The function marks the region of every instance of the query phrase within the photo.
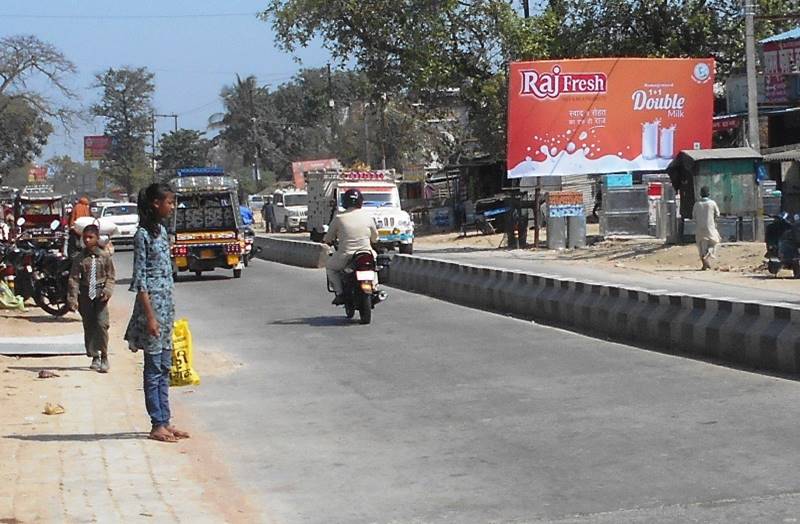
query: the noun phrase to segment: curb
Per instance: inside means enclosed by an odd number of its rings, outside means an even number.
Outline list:
[[[254,241],[254,247],[261,247],[261,252],[256,254],[257,258],[285,264],[309,268],[323,268],[328,258],[329,247],[323,244],[307,241],[291,240],[257,236]]]
[[[766,303],[737,301],[579,281],[516,271],[497,269],[397,254],[388,270],[387,285],[463,305],[557,325],[622,342],[641,345],[668,353],[716,361],[733,366],[753,368],[794,375],[800,371],[800,310]]]

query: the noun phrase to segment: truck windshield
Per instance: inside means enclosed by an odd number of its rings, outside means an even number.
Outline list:
[[[308,195],[303,194],[294,195],[288,194],[284,196],[285,206],[289,207],[290,206],[308,206]]]
[[[385,207],[394,206],[391,192],[363,192],[364,202],[364,207]]]
[[[188,231],[236,229],[237,225],[231,195],[227,194],[177,195],[177,204],[175,212],[175,228],[177,232]]]
[[[60,202],[56,201],[48,201],[46,202],[23,202],[21,210],[22,215],[60,215]]]

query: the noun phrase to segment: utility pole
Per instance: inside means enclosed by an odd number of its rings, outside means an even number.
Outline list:
[[[756,6],[756,0],[744,0],[744,7],[745,24],[746,34],[746,67],[748,102],[748,139],[750,147],[760,152],[760,134],[758,112],[758,105],[757,82],[755,57],[755,36],[754,21]]]
[[[521,0],[523,9],[524,18],[529,18],[530,14],[529,0]]]
[[[368,103],[364,102],[363,108],[364,130],[365,156],[365,164],[371,167],[370,156],[369,134],[368,117],[367,109]]]
[[[178,115],[173,113],[174,114],[155,114],[154,117],[170,118],[174,119],[174,131],[177,132],[178,130]]]
[[[330,62],[327,66],[328,95],[329,95],[328,105],[330,110],[330,126],[332,142],[336,139],[336,117],[335,100],[333,94],[331,67]]]

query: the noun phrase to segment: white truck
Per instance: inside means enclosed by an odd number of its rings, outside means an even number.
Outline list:
[[[273,199],[272,203],[275,219],[275,223],[272,229],[276,231],[283,227],[288,232],[302,231],[307,229],[308,195],[306,191],[291,189],[286,190],[276,190],[273,194]]]
[[[379,247],[397,248],[401,254],[413,254],[414,225],[408,213],[402,210],[394,170],[361,172],[338,170],[321,170],[307,172],[305,176],[308,195],[308,229],[312,241],[320,242],[327,230],[328,225],[336,213],[343,212],[342,195],[349,189],[355,188],[360,190],[364,197],[364,208],[372,215],[379,232]]]

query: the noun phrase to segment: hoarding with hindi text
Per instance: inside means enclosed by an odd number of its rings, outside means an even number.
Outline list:
[[[507,164],[509,178],[561,175],[593,174],[663,170],[681,150],[710,148],[712,139],[714,59],[625,59],[556,60],[512,63],[510,67]]]
[[[100,135],[101,136],[84,136],[84,160],[89,161],[104,160],[111,149],[112,145],[112,137]]]

